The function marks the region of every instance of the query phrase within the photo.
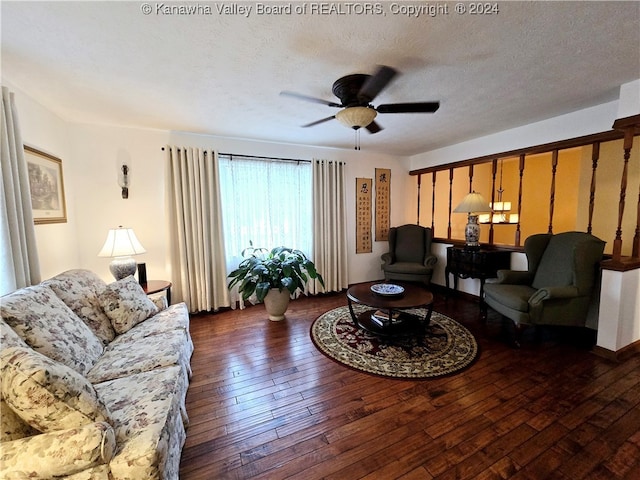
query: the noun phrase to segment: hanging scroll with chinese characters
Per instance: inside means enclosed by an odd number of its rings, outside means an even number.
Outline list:
[[[390,196],[391,174],[391,170],[375,168],[376,184],[375,188],[376,194],[375,206],[376,210],[375,215],[375,241],[384,241],[388,240],[388,235],[390,223]]]
[[[372,237],[371,232],[372,210],[372,179],[368,178],[356,178],[356,253],[368,253],[372,252]]]

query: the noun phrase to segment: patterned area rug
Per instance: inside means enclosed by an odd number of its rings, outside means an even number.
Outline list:
[[[447,375],[465,368],[474,361],[478,353],[478,344],[468,329],[449,317],[433,312],[424,340],[411,335],[390,337],[378,336],[355,326],[349,312],[348,306],[344,306],[328,311],[316,319],[311,327],[311,338],[318,349],[328,357],[351,368],[378,375],[395,378],[421,379]],[[426,309],[412,309],[410,313],[423,316],[426,314]],[[356,315],[369,307],[353,305]]]

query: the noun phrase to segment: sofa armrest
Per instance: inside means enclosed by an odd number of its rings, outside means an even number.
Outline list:
[[[167,309],[169,305],[168,304],[166,295],[162,294],[151,294],[153,295],[149,295],[149,299],[158,307],[158,312],[162,311]]]
[[[0,457],[0,478],[6,479],[23,478],[48,478],[71,475],[95,466],[108,463],[113,456],[116,446],[115,435],[111,426],[104,422],[95,422],[80,427],[41,434],[1,443],[0,448],[2,453]]]
[[[494,283],[503,284],[526,285],[530,285],[533,280],[533,276],[530,272],[526,271],[508,270],[498,270],[497,275],[497,281]]]

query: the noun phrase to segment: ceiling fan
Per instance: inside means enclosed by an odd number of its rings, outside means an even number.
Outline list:
[[[439,109],[439,102],[423,102],[384,104],[374,107],[371,103],[374,99],[391,81],[400,72],[388,66],[379,66],[378,70],[372,75],[362,74],[354,74],[345,76],[333,82],[332,93],[340,99],[340,103],[325,100],[293,92],[284,91],[280,94],[341,109],[337,114],[306,124],[301,127],[311,127],[335,119],[346,126],[358,130],[363,127],[371,133],[378,133],[382,128],[375,120],[378,113],[433,113]]]

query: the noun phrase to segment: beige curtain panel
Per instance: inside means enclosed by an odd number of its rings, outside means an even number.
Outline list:
[[[13,93],[6,87],[2,87],[2,122],[0,140],[0,184],[2,199],[0,230],[0,246],[2,258],[0,269],[0,295],[8,293],[20,288],[40,283],[40,270],[35,235],[27,166],[24,156],[24,150]]]
[[[222,229],[218,161],[216,152],[193,148],[169,146],[165,148],[167,173],[167,208],[169,223],[169,242],[174,298],[187,303],[190,312],[217,310],[221,307],[230,306],[229,295],[226,283],[226,265]]]
[[[317,269],[324,278],[326,292],[339,291],[348,287],[348,276],[346,218],[346,202],[345,163],[322,160],[314,160],[312,173],[313,183],[313,260]],[[316,280],[310,287],[310,292],[315,294],[323,290]]]

